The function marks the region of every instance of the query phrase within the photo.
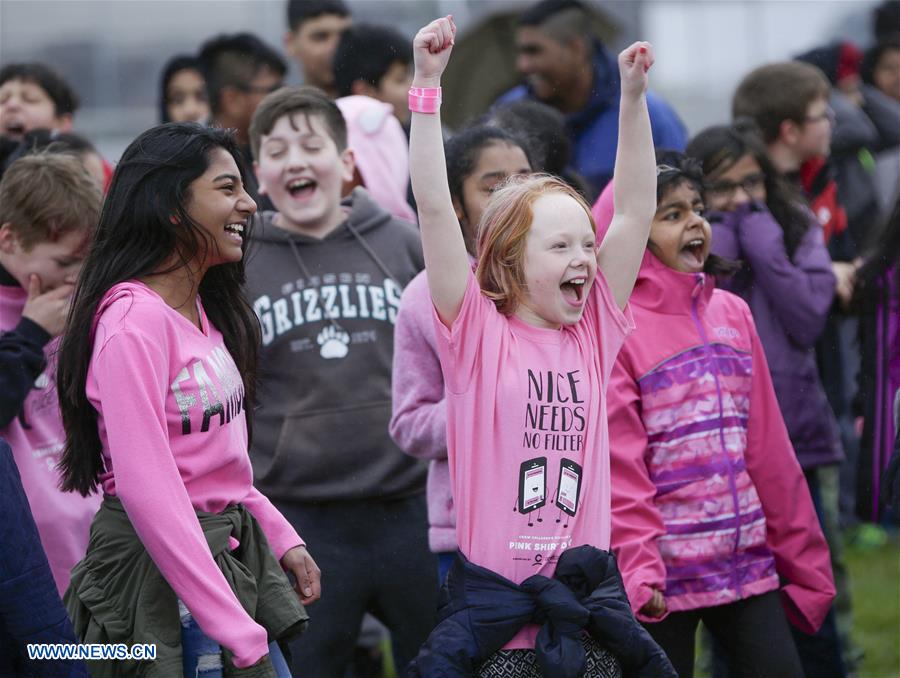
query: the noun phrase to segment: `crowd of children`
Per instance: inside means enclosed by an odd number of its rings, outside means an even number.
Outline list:
[[[653,46],[635,41],[614,59],[586,32],[588,10],[579,0],[542,0],[524,13],[516,35],[524,84],[460,130],[443,127],[441,83],[457,38],[453,17],[435,19],[410,39],[390,27],[355,23],[342,0],[289,0],[284,50],[303,67],[306,86],[283,86],[288,62],[250,32],[221,35],[167,62],[160,78],[159,124],[141,133],[112,165],[72,129],[80,98],[44,63],[7,64],[0,69],[0,500],[6,515],[0,570],[0,675],[370,676],[385,652],[401,675],[507,677],[693,676],[698,625],[709,630],[715,676],[853,676],[858,666],[841,532],[848,521],[889,522],[900,513],[900,173],[900,1],[888,0],[876,10],[876,45],[864,53],[846,42],[752,70],[733,93],[733,120],[688,137],[673,108],[651,92]],[[155,644],[156,658],[33,659],[26,644]],[[557,68],[568,51],[587,65],[573,76]]]

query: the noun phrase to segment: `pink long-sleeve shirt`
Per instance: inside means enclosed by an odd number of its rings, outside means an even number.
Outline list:
[[[304,544],[296,532],[267,499],[254,487],[248,454],[243,382],[219,332],[209,321],[198,301],[202,330],[166,304],[160,296],[140,282],[132,281],[114,286],[103,298],[96,315],[93,350],[86,383],[86,395],[98,413],[98,425],[106,471],[101,478],[104,493],[119,497],[141,541],[163,575],[207,635],[233,652],[235,666],[248,667],[267,653],[267,632],[245,612],[213,558],[194,510],[216,513],[241,502],[259,522],[278,560],[290,548]]]

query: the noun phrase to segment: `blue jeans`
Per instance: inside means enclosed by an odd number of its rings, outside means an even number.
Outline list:
[[[179,600],[179,606],[181,614],[182,635],[183,671],[185,678],[222,678],[223,671],[221,647],[203,632],[193,617]],[[284,657],[277,643],[273,642],[269,644],[269,657],[276,671],[278,678],[291,678],[291,674]]]

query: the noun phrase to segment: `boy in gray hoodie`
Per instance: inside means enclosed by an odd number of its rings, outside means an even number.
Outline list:
[[[255,224],[248,251],[246,293],[261,321],[262,337],[258,400],[251,452],[257,486],[304,535],[323,573],[323,598],[310,608],[310,628],[292,647],[294,671],[305,676],[341,676],[351,657],[363,614],[370,611],[390,629],[398,668],[412,659],[433,625],[437,591],[436,566],[428,547],[425,499],[425,465],[403,454],[389,437],[393,332],[402,289],[424,266],[418,234],[413,225],[397,220],[373,202],[364,188],[356,188],[342,201],[342,188],[354,179],[354,153],[347,147],[346,124],[337,106],[318,88],[281,88],[263,99],[251,122],[250,137],[261,194],[268,195],[278,212],[264,212]]]

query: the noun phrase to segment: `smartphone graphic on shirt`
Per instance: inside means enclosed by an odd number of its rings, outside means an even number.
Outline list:
[[[546,504],[546,478],[547,462],[546,457],[539,457],[525,461],[520,465],[518,507],[519,512],[524,514],[540,508]]]
[[[558,508],[570,516],[574,516],[577,510],[582,476],[582,468],[576,462],[562,457],[560,464],[560,470],[557,496],[555,502]]]

